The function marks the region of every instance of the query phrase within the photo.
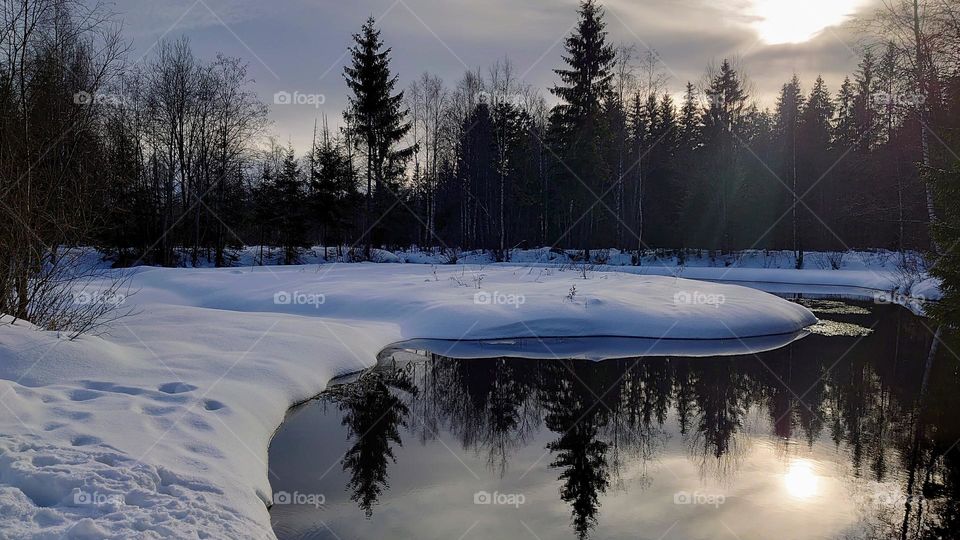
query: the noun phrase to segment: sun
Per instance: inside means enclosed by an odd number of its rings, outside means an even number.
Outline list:
[[[763,41],[769,44],[801,43],[811,39],[828,27],[844,23],[860,7],[864,4],[866,0],[806,0],[800,3],[788,0],[752,0],[753,6],[751,14],[758,19],[751,25]]]

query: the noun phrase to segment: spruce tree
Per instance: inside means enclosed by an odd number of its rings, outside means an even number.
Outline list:
[[[630,163],[632,167],[632,184],[629,194],[631,198],[635,227],[634,231],[638,237],[637,242],[638,250],[642,249],[645,236],[645,210],[647,197],[645,189],[646,176],[649,171],[649,157],[645,155],[651,140],[651,131],[657,104],[651,109],[649,101],[643,99],[638,90],[631,101],[630,111],[628,117],[630,128]],[[635,262],[639,263],[639,255]]]
[[[369,17],[359,33],[353,36],[355,44],[350,49],[351,63],[343,69],[348,88],[352,92],[345,118],[365,156],[366,208],[363,227],[367,234],[366,253],[370,256],[371,236],[375,241],[378,236],[375,231],[370,231],[371,224],[382,219],[381,213],[387,209],[387,193],[396,198],[406,163],[413,154],[415,147],[397,147],[411,128],[404,105],[403,91],[394,92],[398,79],[389,69],[391,48],[385,48],[373,17]]]
[[[579,13],[580,19],[576,29],[566,40],[564,59],[568,68],[555,70],[561,81],[550,91],[563,101],[552,114],[553,128],[560,163],[556,163],[556,172],[563,181],[570,200],[563,202],[568,211],[571,226],[577,224],[574,228],[576,239],[582,249],[588,249],[594,232],[599,228],[594,198],[602,193],[604,182],[610,179],[612,167],[604,160],[603,150],[608,141],[609,131],[604,124],[603,106],[612,94],[613,68],[616,56],[614,47],[607,43],[603,10],[592,0],[581,2]],[[583,211],[587,216],[581,219]]]
[[[616,56],[614,47],[606,42],[607,33],[603,19],[603,10],[592,0],[587,0],[581,3],[579,12],[580,20],[573,34],[566,39],[565,44],[566,53],[563,57],[569,68],[554,70],[561,80],[561,84],[553,87],[551,92],[565,102],[559,106],[564,113],[565,121],[573,125],[597,114],[602,101],[607,98],[612,90],[613,66]]]
[[[878,81],[875,75],[876,63],[872,53],[867,51],[859,65],[855,80],[855,88],[856,92],[853,109],[856,144],[860,152],[866,153],[872,150],[878,137],[878,115],[876,110],[878,95]],[[892,99],[891,95],[886,99]]]
[[[703,119],[703,138],[707,177],[699,186],[707,192],[708,208],[702,208],[704,245],[725,250],[731,249],[731,220],[730,209],[732,200],[744,180],[744,170],[742,160],[742,140],[747,110],[748,95],[741,76],[728,60],[724,60],[712,78],[705,92],[708,103]]]
[[[284,265],[298,264],[302,250],[308,243],[306,237],[305,217],[306,203],[303,181],[300,166],[291,147],[286,153],[279,172],[275,178],[275,185],[273,193],[276,198],[274,208],[279,238],[279,244],[282,248]]]
[[[512,213],[508,209],[513,201],[513,189],[514,171],[518,164],[520,158],[514,152],[521,146],[525,127],[525,115],[522,110],[505,100],[501,100],[492,107],[492,115],[496,145],[496,167],[498,178],[498,184],[494,204],[489,207],[498,209],[495,217],[498,224],[497,237],[497,260],[504,260],[508,256],[507,231],[508,227],[507,222]]]
[[[783,85],[777,105],[775,132],[778,140],[779,176],[789,186],[788,205],[791,214],[789,242],[794,251],[797,269],[803,266],[803,249],[801,235],[801,210],[799,198],[801,191],[798,176],[798,139],[800,119],[804,104],[804,99],[798,78],[795,74],[790,82]]]
[[[853,84],[849,77],[845,77],[837,96],[836,105],[836,117],[834,125],[834,137],[835,146],[842,151],[855,145],[856,139],[856,133],[854,103],[856,98]]]
[[[834,105],[822,76],[818,77],[800,116],[800,128],[798,140],[798,152],[801,157],[798,164],[799,181],[798,186],[801,191],[803,206],[800,210],[803,217],[802,224],[804,228],[803,234],[808,241],[819,240],[818,244],[810,247],[816,249],[842,248],[828,232],[832,229],[828,222],[825,228],[822,221],[829,220],[832,213],[834,198],[838,195],[834,189],[832,177],[826,177],[836,160],[833,158],[831,134]],[[820,230],[820,238],[816,238],[811,231],[811,227]]]
[[[688,218],[677,232],[676,247],[690,246],[691,236],[691,228],[688,224],[689,219],[694,216],[693,210],[696,206],[698,192],[696,182],[699,173],[700,163],[696,156],[701,140],[701,106],[698,102],[696,89],[692,82],[688,82],[686,88],[680,114],[675,167],[678,177],[678,188],[682,196],[680,208],[680,219]]]
[[[332,138],[325,123],[320,141],[315,141],[310,162],[311,167],[308,185],[311,220],[319,230],[320,240],[328,243],[332,240],[340,245],[344,239],[342,235],[348,224],[348,217],[356,198],[356,188],[349,159],[343,148],[341,141]]]
[[[687,151],[693,150],[697,145],[700,134],[700,107],[697,102],[697,94],[694,86],[692,82],[688,82],[685,90],[683,102],[680,113],[680,130],[678,143],[681,149]]]

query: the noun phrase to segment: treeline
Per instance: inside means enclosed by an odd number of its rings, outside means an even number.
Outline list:
[[[250,243],[275,248],[275,259],[294,264],[306,247],[318,244],[350,248],[361,258],[372,246],[396,249],[412,246],[493,250],[500,258],[517,246],[547,246],[570,249],[617,248],[794,249],[801,265],[803,251],[874,247],[928,250],[932,245],[928,227],[938,211],[920,171],[949,164],[953,157],[946,141],[956,101],[949,99],[958,81],[951,58],[919,58],[907,44],[887,39],[866,50],[857,70],[833,90],[820,78],[805,85],[795,76],[785,82],[773,109],[760,109],[741,66],[726,60],[708,67],[702,81],[687,83],[682,94],[671,93],[656,54],[608,42],[602,9],[592,1],[581,4],[578,25],[566,42],[565,66],[556,70],[558,84],[549,91],[559,103],[551,108],[543,95],[519,79],[509,59],[498,60],[486,71],[469,72],[452,87],[427,72],[403,91],[390,67],[390,53],[372,19],[355,35],[344,77],[350,98],[341,129],[331,130],[324,118],[307,153],[271,144],[265,152],[252,149],[253,129],[237,129],[234,138],[214,136],[214,144],[233,143],[231,151],[205,150],[208,117],[202,76],[180,77],[180,73],[216,71],[227,59],[205,67],[193,60],[185,42],[163,46],[156,60],[134,79],[148,82],[138,93],[125,93],[121,111],[146,111],[146,119],[156,118],[151,106],[166,80],[177,99],[163,101],[187,117],[168,114],[125,130],[130,148],[141,148],[125,177],[137,177],[110,202],[120,215],[111,219],[112,235],[102,237],[103,248],[120,250],[122,261],[176,264],[206,258],[218,265],[229,265],[231,248]],[[251,95],[236,117],[245,126],[258,125],[264,115]],[[228,88],[243,96],[243,76],[225,79]],[[876,25],[900,23],[881,13]],[[225,85],[214,75],[212,88]]]
[[[390,51],[371,18],[354,37],[344,76],[349,103],[337,130],[320,121],[311,148],[299,154],[272,142],[264,149],[268,109],[253,92],[245,63],[233,58],[198,59],[186,40],[159,43],[147,57],[131,63],[110,17],[79,0],[3,1],[0,57],[0,312],[30,318],[30,302],[57,289],[37,283],[59,283],[68,247],[95,244],[122,265],[231,264],[241,245],[267,245],[264,256],[295,264],[306,247],[319,244],[352,250],[354,258],[370,254],[370,247],[420,247],[488,249],[503,257],[511,247],[604,248],[792,249],[798,251],[872,247],[948,251],[951,238],[960,238],[955,215],[957,127],[960,123],[957,10],[949,3],[933,2],[916,12],[913,0],[893,1],[866,24],[876,45],[867,49],[859,66],[839,88],[830,89],[821,81],[787,80],[774,109],[760,109],[742,67],[732,60],[709,66],[702,80],[688,83],[680,94],[671,91],[656,54],[609,42],[602,8],[592,0],[582,2],[549,98],[522,81],[507,58],[449,84],[427,73],[403,90],[390,66]],[[928,233],[931,222],[938,234],[934,243]]]

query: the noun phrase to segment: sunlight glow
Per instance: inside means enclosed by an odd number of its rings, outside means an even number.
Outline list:
[[[752,24],[763,41],[769,44],[800,43],[811,39],[827,27],[844,23],[857,8],[864,4],[864,0],[807,0],[800,2],[785,0],[753,0],[752,14],[760,19]]]
[[[813,465],[809,461],[803,460],[796,460],[790,464],[788,471],[784,478],[785,487],[790,495],[796,498],[803,499],[809,498],[817,494],[818,488],[818,478],[813,469]]]

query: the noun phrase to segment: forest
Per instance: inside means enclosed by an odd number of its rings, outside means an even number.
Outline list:
[[[959,266],[951,245],[958,238],[958,126],[960,122],[960,7],[947,2],[890,0],[869,19],[858,21],[866,40],[858,66],[838,88],[788,75],[774,106],[761,108],[749,78],[749,67],[736,58],[706,62],[701,81],[670,81],[655,50],[609,40],[603,6],[593,0],[584,1],[570,19],[578,21],[564,43],[563,65],[555,66],[555,86],[541,90],[522,81],[508,56],[448,82],[426,71],[405,88],[391,65],[392,49],[372,18],[356,30],[343,73],[343,91],[350,101],[341,118],[318,117],[312,148],[298,151],[269,137],[268,105],[255,93],[243,58],[197,58],[187,39],[160,42],[142,62],[129,63],[122,34],[107,15],[76,0],[28,0],[5,7],[0,66],[0,311],[25,316],[32,297],[48,294],[70,246],[95,246],[118,266],[232,265],[241,246],[264,246],[273,263],[296,264],[311,246],[329,246],[349,260],[370,259],[371,249],[488,250],[500,261],[514,248],[662,250],[792,249],[801,268],[804,251],[878,248],[934,254],[945,273]]]

